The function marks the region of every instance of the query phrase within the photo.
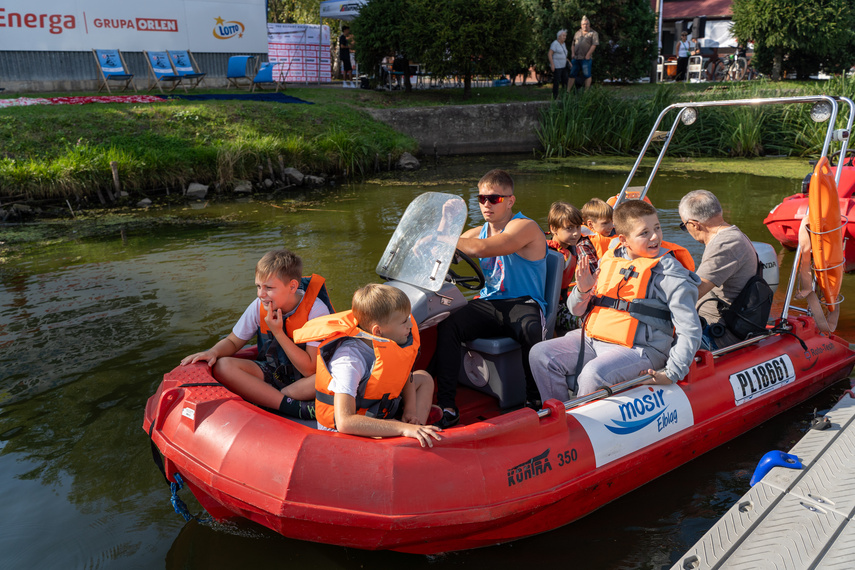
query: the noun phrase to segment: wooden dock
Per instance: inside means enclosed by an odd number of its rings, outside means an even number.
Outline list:
[[[811,430],[790,450],[803,464],[803,469],[775,467],[758,482],[673,566],[672,570],[695,569],[855,569],[855,432],[855,399],[848,390],[839,403],[826,414],[832,425],[826,430]]]

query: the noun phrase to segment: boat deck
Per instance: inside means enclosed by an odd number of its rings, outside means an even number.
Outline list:
[[[827,415],[832,425],[823,431],[811,430],[790,450],[804,464],[802,469],[775,467],[749,491],[673,566],[671,570],[724,568],[731,569],[774,568],[778,569],[837,568],[852,568],[855,560],[855,436],[855,397],[848,390],[842,399]]]

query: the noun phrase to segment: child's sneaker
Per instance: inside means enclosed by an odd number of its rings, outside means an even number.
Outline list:
[[[443,409],[436,405],[432,405],[430,409],[428,417],[425,425],[434,425],[442,419],[443,415]]]
[[[442,410],[442,416],[440,420],[433,424],[433,425],[442,429],[446,429],[454,426],[458,424],[460,420],[459,411],[456,408],[452,411],[446,410]]]

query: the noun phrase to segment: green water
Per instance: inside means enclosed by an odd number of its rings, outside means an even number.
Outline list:
[[[512,544],[434,558],[366,552],[288,540],[260,528],[222,528],[184,522],[169,506],[167,487],[152,461],[147,438],[141,429],[143,406],[162,378],[184,355],[209,347],[228,332],[254,296],[253,273],[256,260],[270,248],[288,247],[303,257],[306,271],[325,275],[336,309],[348,308],[351,292],[365,283],[379,280],[373,270],[396,223],[411,200],[424,191],[454,192],[468,201],[470,226],[480,222],[474,181],[492,167],[514,168],[512,160],[498,157],[448,165],[444,176],[472,182],[440,185],[354,185],[317,194],[209,205],[205,208],[175,207],[150,213],[213,221],[198,227],[190,223],[164,229],[119,231],[99,240],[75,239],[63,244],[45,247],[0,265],[0,496],[4,516],[0,526],[0,568],[229,568],[254,564],[332,568],[477,565],[511,568],[535,559],[539,563],[576,561],[580,567],[657,568],[674,562],[745,490],[755,462],[769,449],[786,449],[798,438],[808,409],[832,405],[829,392],[578,522],[552,532]],[[699,261],[702,248],[678,228],[677,204],[685,191],[708,188],[725,203],[727,220],[740,226],[754,240],[772,242],[761,220],[781,198],[797,191],[801,182],[741,175],[688,174],[659,177],[651,193],[669,240],[687,246]],[[515,172],[517,208],[543,225],[550,202],[561,198],[580,206],[592,196],[606,198],[621,189],[625,175],[568,170],[547,174]],[[854,339],[852,311],[845,306],[839,332]],[[784,268],[779,296],[788,278],[792,254],[782,253]],[[182,495],[194,511],[199,508],[186,491]],[[845,277],[844,294],[854,286],[850,276]]]

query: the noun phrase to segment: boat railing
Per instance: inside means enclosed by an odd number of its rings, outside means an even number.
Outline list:
[[[766,98],[674,103],[665,108],[659,115],[650,132],[616,200],[616,205],[627,199],[627,192],[652,142],[659,141],[664,143],[646,182],[637,199],[644,199],[662,162],[676,130],[680,123],[689,126],[696,122],[700,109],[708,107],[722,107],[753,106],[812,103],[811,118],[816,122],[829,122],[822,148],[821,157],[827,157],[832,141],[841,143],[840,153],[841,159],[845,157],[855,118],[855,103],[847,97],[818,95],[812,96]],[[785,321],[789,314],[791,300],[797,277],[801,251],[797,248],[785,299],[780,318]],[[835,129],[839,110],[838,102],[846,103],[849,111],[846,129]],[[660,131],[659,128],[667,114],[674,110],[678,111],[669,131]],[[838,168],[835,177],[835,184],[839,184],[843,168]],[[838,304],[842,301],[837,299],[829,303]]]

